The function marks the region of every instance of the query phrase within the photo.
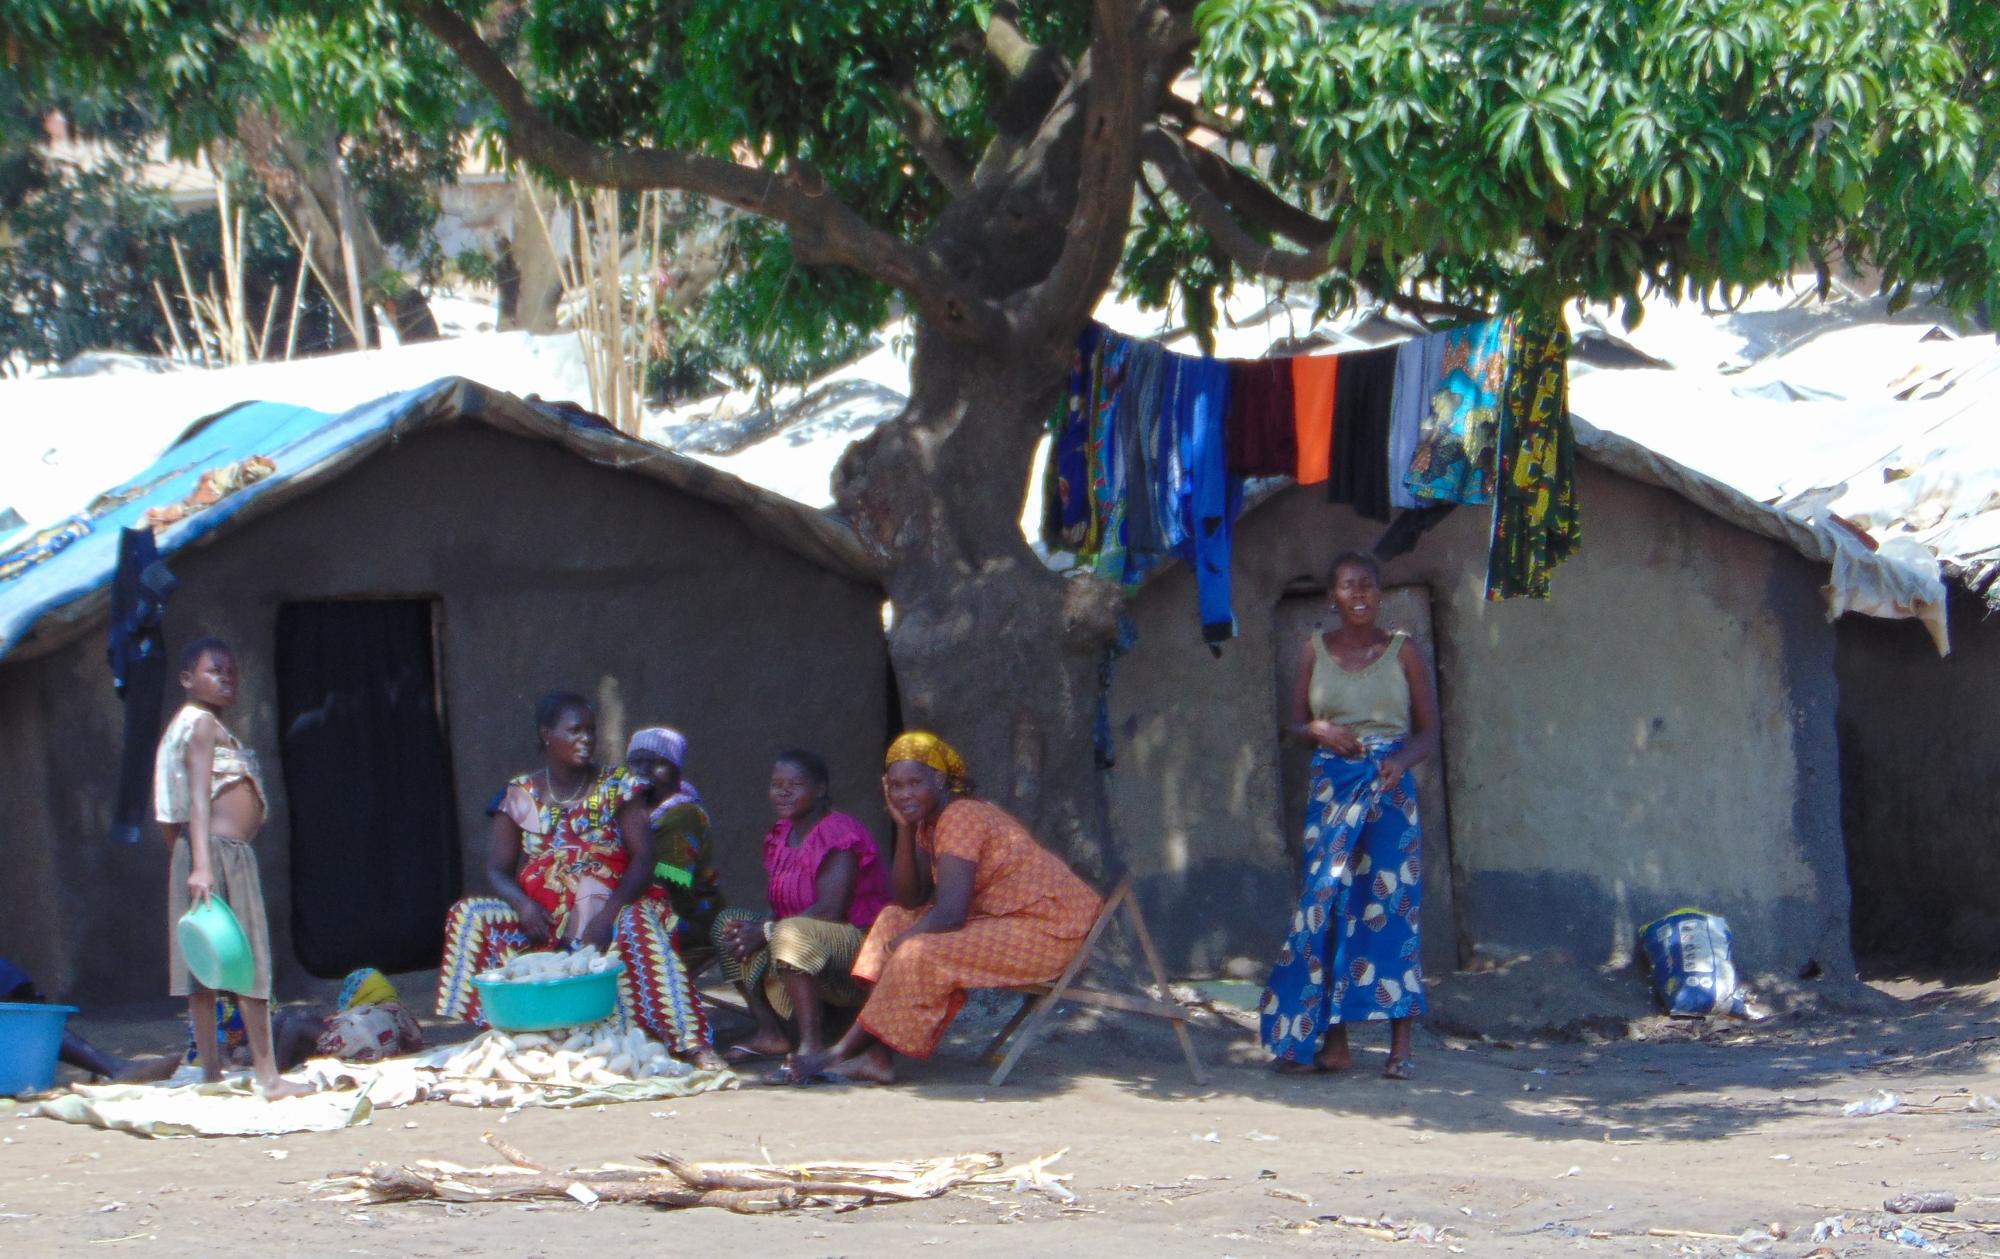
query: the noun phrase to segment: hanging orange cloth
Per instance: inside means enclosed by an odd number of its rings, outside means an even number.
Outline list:
[[[1338,367],[1338,355],[1300,355],[1290,358],[1293,377],[1294,421],[1297,449],[1296,481],[1302,485],[1322,483],[1329,479],[1334,416],[1334,400]]]

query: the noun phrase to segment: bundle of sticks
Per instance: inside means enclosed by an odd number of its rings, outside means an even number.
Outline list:
[[[551,1169],[489,1131],[483,1140],[507,1161],[502,1165],[472,1168],[430,1159],[398,1167],[374,1162],[359,1171],[340,1174],[316,1185],[336,1202],[381,1203],[426,1200],[466,1203],[570,1199],[591,1207],[600,1202],[636,1203],[666,1208],[711,1207],[749,1214],[829,1207],[846,1208],[935,1197],[966,1185],[1002,1185],[1043,1191],[1066,1202],[1074,1198],[1062,1182],[1070,1178],[1046,1170],[1065,1150],[1008,1168],[996,1153],[975,1153],[928,1159],[894,1161],[818,1162],[789,1165],[738,1163],[698,1163],[665,1153],[642,1156],[645,1166],[607,1164],[595,1168]]]

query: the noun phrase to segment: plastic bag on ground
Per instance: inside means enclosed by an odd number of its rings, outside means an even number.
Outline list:
[[[1642,927],[1641,942],[1650,961],[1653,991],[1669,1015],[1697,1017],[1718,1013],[1742,1018],[1747,1012],[1746,995],[1740,987],[1731,952],[1731,933],[1723,917],[1684,907]]]

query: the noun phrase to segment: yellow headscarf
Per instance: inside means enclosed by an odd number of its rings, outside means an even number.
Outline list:
[[[399,994],[391,982],[378,969],[366,968],[350,973],[345,979],[337,1001],[338,1007],[343,1010],[384,1003],[400,1003]]]
[[[948,788],[953,794],[964,794],[970,790],[967,764],[958,752],[937,735],[926,731],[909,731],[897,737],[890,746],[885,757],[885,767],[900,761],[916,761],[945,775]]]

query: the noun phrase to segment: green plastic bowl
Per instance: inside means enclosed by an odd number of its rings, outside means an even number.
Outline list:
[[[241,993],[252,987],[255,981],[255,962],[248,939],[227,903],[220,896],[212,895],[182,916],[176,928],[183,956],[193,977],[205,988],[218,992]]]
[[[624,971],[623,963],[615,963],[603,972],[543,981],[491,981],[476,977],[472,981],[480,996],[483,1015],[489,1026],[504,1032],[535,1032],[590,1025],[608,1018],[617,1008],[619,979]]]

